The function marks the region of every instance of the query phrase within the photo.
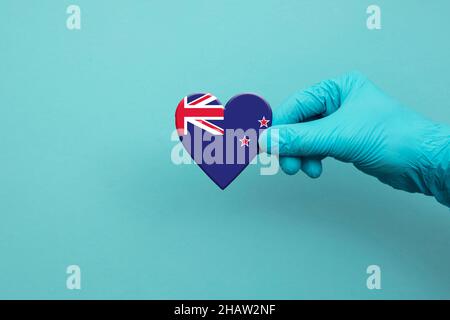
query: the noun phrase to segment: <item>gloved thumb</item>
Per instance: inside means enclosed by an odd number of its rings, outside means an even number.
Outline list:
[[[318,158],[330,156],[335,157],[341,157],[342,151],[337,141],[337,129],[330,117],[302,123],[273,126],[262,133],[259,139],[260,149],[265,152],[282,156],[309,157],[313,157]]]

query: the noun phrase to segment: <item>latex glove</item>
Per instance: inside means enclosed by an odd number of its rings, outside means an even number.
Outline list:
[[[360,73],[353,72],[336,79],[324,81],[308,89],[294,95],[273,112],[273,126],[262,134],[259,141],[262,150],[280,155],[280,165],[287,174],[294,174],[301,169],[311,177],[318,177],[322,170],[320,159],[329,156],[345,162],[351,162],[360,170],[397,189],[435,196],[438,201],[450,207],[450,126],[434,122],[407,108],[386,95]]]

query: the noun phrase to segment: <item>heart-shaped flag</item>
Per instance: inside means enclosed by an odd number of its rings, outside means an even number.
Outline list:
[[[175,117],[177,131],[182,143],[193,159],[199,166],[221,189],[225,189],[250,163],[258,153],[258,138],[261,132],[270,126],[272,118],[272,112],[268,103],[259,96],[247,93],[238,95],[229,100],[225,107],[220,102],[214,95],[200,93],[184,97],[177,106]]]

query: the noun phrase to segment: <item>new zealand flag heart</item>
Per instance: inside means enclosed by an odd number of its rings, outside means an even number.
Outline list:
[[[214,95],[200,93],[184,97],[178,104],[175,115],[175,121],[178,134],[182,143],[193,159],[199,166],[221,189],[225,189],[249,164],[258,153],[258,138],[261,132],[270,126],[272,118],[272,112],[268,103],[259,96],[252,94],[241,94],[231,98],[224,107]]]

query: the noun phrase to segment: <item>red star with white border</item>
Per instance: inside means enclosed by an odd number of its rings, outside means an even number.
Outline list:
[[[241,139],[238,140],[241,142],[241,147],[245,146],[249,146],[250,139],[249,139],[245,136]]]
[[[264,127],[268,128],[268,122],[270,122],[270,120],[267,120],[265,117],[264,115],[263,118],[260,120],[257,121],[260,123],[260,128]]]

